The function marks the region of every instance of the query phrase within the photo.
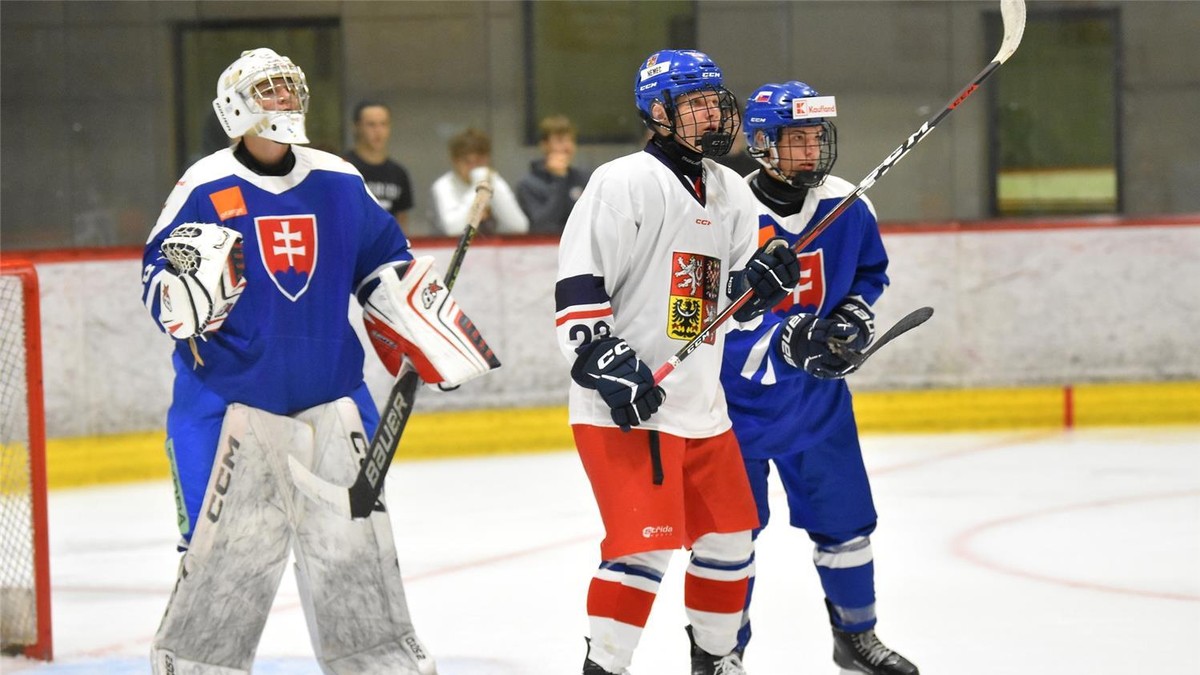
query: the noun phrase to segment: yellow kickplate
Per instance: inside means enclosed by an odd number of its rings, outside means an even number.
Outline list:
[[[854,404],[860,430],[865,433],[931,432],[1093,426],[1200,424],[1200,382],[1185,382],[1080,385],[1073,387],[867,392],[855,393]],[[565,407],[551,407],[427,413],[414,414],[404,433],[396,461],[563,450],[574,447]],[[47,439],[48,484],[52,488],[167,478],[169,471],[162,431],[111,436]]]

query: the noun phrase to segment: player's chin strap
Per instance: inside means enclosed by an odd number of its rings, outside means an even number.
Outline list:
[[[807,192],[811,186],[804,183],[804,179],[814,177],[816,172],[797,172],[789,177],[778,168],[778,152],[773,142],[767,151],[752,147],[747,149],[747,154],[758,162],[767,175],[774,178],[785,186],[796,189],[799,193],[787,195],[786,201],[798,201],[802,202]],[[766,192],[771,188],[765,184],[759,183]],[[778,198],[781,196],[768,193],[771,197]]]

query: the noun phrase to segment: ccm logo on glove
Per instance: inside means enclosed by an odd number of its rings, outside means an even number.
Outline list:
[[[623,430],[627,431],[645,421],[660,407],[665,398],[664,390],[654,384],[653,374],[647,365],[638,359],[634,351],[624,340],[613,336],[584,344],[576,350],[577,358],[571,372],[573,380],[580,386],[597,391],[608,406],[614,423]]]

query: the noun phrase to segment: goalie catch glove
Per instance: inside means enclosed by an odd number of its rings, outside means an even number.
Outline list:
[[[654,384],[653,374],[648,366],[636,357],[634,350],[622,339],[609,337],[584,344],[576,350],[577,358],[571,370],[572,379],[584,388],[596,390],[610,409],[612,420],[625,432],[647,420],[658,410],[665,399],[665,391]]]
[[[753,291],[752,297],[733,314],[733,319],[742,322],[748,321],[771,309],[789,294],[800,280],[800,270],[797,256],[783,238],[773,238],[757,250],[748,261],[745,269],[734,273],[730,276],[727,294],[732,298],[737,298],[748,289]]]
[[[211,223],[184,223],[175,228],[161,244],[160,251],[168,263],[158,289],[159,301],[158,321],[167,333],[180,340],[196,337],[220,329],[246,286],[242,235],[234,230]]]
[[[420,376],[427,384],[454,387],[499,367],[500,363],[471,320],[462,312],[435,268],[431,255],[409,260],[384,270],[376,280],[363,286],[358,296],[363,305],[366,331],[380,359],[391,374],[396,375],[405,356],[412,360]]]

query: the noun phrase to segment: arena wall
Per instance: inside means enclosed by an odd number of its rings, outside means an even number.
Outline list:
[[[1196,216],[1137,221],[1034,222],[886,228],[884,238],[891,257],[891,285],[876,306],[881,329],[917,307],[931,305],[937,312],[927,324],[891,344],[851,379],[864,430],[931,430],[1072,423],[1200,422],[1200,297],[1200,217]],[[51,476],[55,476],[55,453],[95,458],[98,438],[117,467],[100,472],[124,477],[165,471],[165,462],[154,461],[155,468],[130,468],[122,457],[129,448],[161,445],[163,420],[171,398],[170,339],[160,333],[140,302],[140,252],[131,249],[39,253],[33,256],[40,278],[47,434],[51,441]],[[420,457],[542,447],[571,447],[565,412],[568,367],[555,342],[553,293],[558,242],[548,238],[481,241],[473,246],[454,292],[504,363],[499,371],[450,393],[422,391],[407,442]],[[365,373],[377,401],[385,396],[391,380],[371,355]],[[447,263],[454,241],[424,239],[413,246]],[[359,309],[349,308],[351,319],[359,324]]]

